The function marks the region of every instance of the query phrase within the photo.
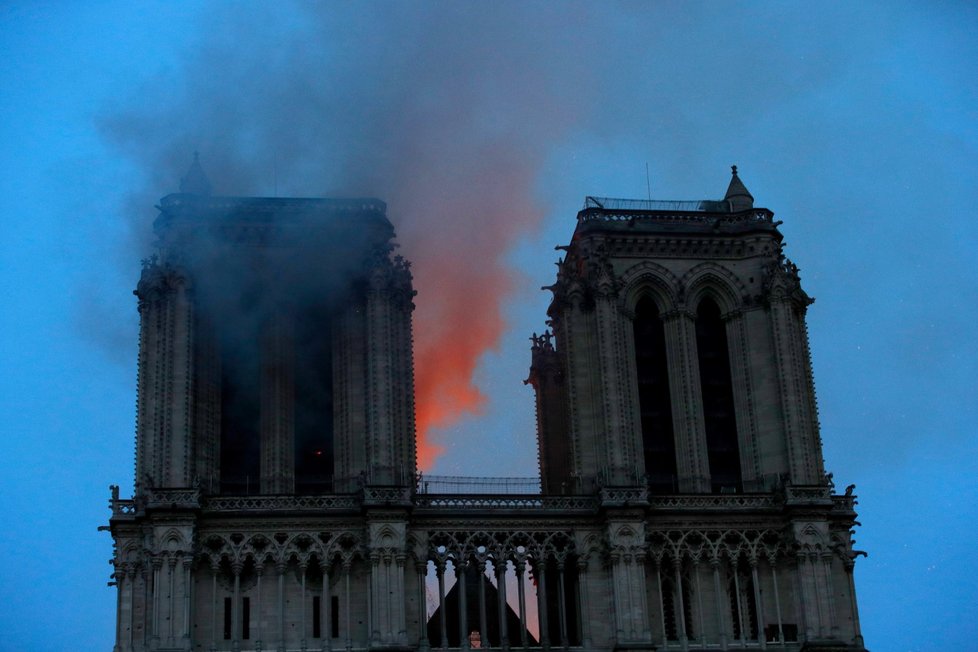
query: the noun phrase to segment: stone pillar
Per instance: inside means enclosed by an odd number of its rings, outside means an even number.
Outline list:
[[[367,404],[368,484],[391,485],[395,483],[394,462],[394,427],[392,416],[394,409],[394,378],[392,340],[392,321],[390,299],[389,261],[385,259],[371,272],[366,297],[367,356]]]
[[[595,292],[595,315],[598,339],[598,358],[603,420],[595,433],[605,452],[604,464],[608,471],[606,479],[610,484],[633,486],[639,482],[639,471],[643,466],[635,451],[641,439],[641,427],[633,419],[634,398],[631,394],[633,378],[625,349],[626,338],[624,318],[618,309],[613,283],[610,278],[599,284]]]
[[[286,652],[286,633],[285,602],[284,595],[285,591],[284,584],[287,567],[286,561],[281,560],[276,563],[277,579],[277,609],[279,629],[278,636],[279,643],[277,648],[278,652]]]
[[[291,317],[278,310],[271,319],[262,336],[261,357],[260,465],[261,471],[260,489],[262,494],[285,494],[294,492],[294,433],[295,375],[294,324]]]
[[[549,627],[549,615],[547,606],[546,557],[537,560],[535,569],[537,582],[538,606],[538,619],[540,634],[539,641],[544,650],[548,650],[550,646]]]
[[[427,604],[425,584],[427,573],[427,560],[416,561],[416,568],[418,587],[419,633],[419,650],[425,652],[430,649],[428,637],[428,629]]]
[[[505,559],[494,560],[495,571],[497,580],[498,610],[500,638],[500,647],[504,650],[509,650],[508,622],[507,621],[508,608],[506,598],[506,589],[505,576],[507,564]]]
[[[707,445],[703,415],[703,406],[697,354],[694,316],[681,308],[663,315],[670,385],[671,403],[676,441],[677,466],[680,493],[709,493],[711,489]]]
[[[744,315],[738,311],[724,316],[729,357],[741,472],[743,485],[746,491],[763,489],[762,482],[754,404],[754,391],[750,360],[750,346],[749,333],[746,327]]]
[[[796,484],[810,485],[822,482],[823,471],[814,401],[814,388],[811,380],[807,349],[807,335],[804,328],[803,317],[797,314],[795,304],[787,297],[774,295],[770,300],[770,315],[780,392],[780,399],[785,441],[787,446],[791,481]]]

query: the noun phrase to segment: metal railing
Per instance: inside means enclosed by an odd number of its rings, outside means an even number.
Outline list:
[[[536,477],[477,477],[429,475],[419,474],[416,488],[417,494],[460,494],[464,495],[479,494],[507,494],[532,495],[541,493],[540,479]]]

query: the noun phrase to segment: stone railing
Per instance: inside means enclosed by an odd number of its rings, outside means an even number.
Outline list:
[[[417,508],[446,509],[468,509],[477,510],[484,509],[539,510],[561,512],[595,511],[599,504],[595,497],[587,496],[504,495],[473,494],[467,495],[448,495],[426,494],[415,496],[414,503]]]
[[[147,491],[142,501],[146,509],[196,509],[200,507],[201,491],[197,488],[180,488],[178,489],[151,489]]]
[[[363,503],[366,505],[411,505],[411,490],[407,487],[384,487],[368,486],[363,488]]]
[[[136,515],[136,502],[132,499],[112,499],[110,502],[110,507],[112,514],[112,518],[127,517],[132,517]]]
[[[644,506],[648,505],[648,490],[644,487],[626,487],[622,488],[604,487],[600,489],[599,494],[602,506],[606,507],[615,506]]]
[[[651,509],[658,511],[719,511],[723,512],[736,511],[772,510],[780,507],[782,503],[779,497],[772,495],[735,494],[729,495],[705,494],[707,495],[675,495],[651,496],[648,500]]]
[[[828,485],[785,485],[784,489],[786,505],[832,505],[832,488]]]
[[[202,506],[205,512],[235,511],[254,512],[310,511],[346,511],[359,509],[361,502],[359,496],[353,495],[333,495],[299,496],[278,495],[276,496],[216,496],[204,498]]]
[[[651,222],[681,224],[714,224],[718,223],[729,224],[773,224],[773,213],[765,209],[757,209],[735,213],[692,211],[604,210],[592,208],[578,212],[578,220],[583,223],[592,222]]]

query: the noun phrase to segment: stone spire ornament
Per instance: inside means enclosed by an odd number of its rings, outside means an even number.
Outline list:
[[[739,178],[736,165],[731,165],[732,177],[724,198],[724,200],[728,201],[732,212],[736,212],[753,208],[753,197]]]
[[[199,157],[199,152],[195,151],[193,161],[187,173],[181,178],[180,185],[180,193],[207,196],[211,194],[212,187],[210,182],[203,170],[200,164]]]

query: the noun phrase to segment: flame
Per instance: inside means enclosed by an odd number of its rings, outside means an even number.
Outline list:
[[[542,212],[531,198],[532,174],[512,156],[485,163],[502,170],[488,187],[478,192],[441,194],[441,203],[434,214],[425,188],[413,187],[391,204],[402,207],[398,236],[408,258],[413,261],[414,284],[418,292],[414,316],[416,425],[418,467],[428,472],[446,447],[438,439],[439,431],[458,423],[465,416],[481,414],[488,400],[473,381],[481,355],[497,348],[506,325],[502,315],[502,304],[513,286],[513,272],[503,258],[517,236],[538,222]],[[473,188],[471,183],[444,186]],[[496,183],[509,189],[504,194]]]
[[[415,386],[418,466],[423,470],[430,470],[437,457],[444,452],[444,447],[434,441],[434,430],[448,427],[458,422],[464,415],[480,415],[487,399],[472,379],[482,353],[497,347],[505,325],[500,313],[500,306],[510,286],[508,274],[499,268],[494,276],[481,276],[472,270],[442,270],[443,264],[437,264],[415,275],[418,288],[432,288],[430,301],[419,300],[415,316]],[[446,283],[444,274],[452,274],[450,282]]]

